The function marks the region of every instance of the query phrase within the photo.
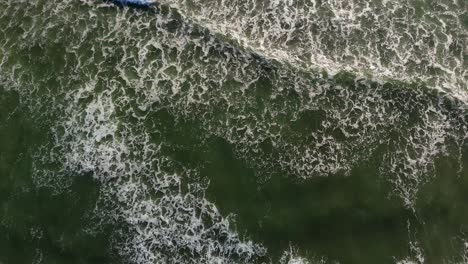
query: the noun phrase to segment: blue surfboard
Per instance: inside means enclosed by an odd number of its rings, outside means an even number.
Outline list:
[[[118,5],[127,6],[148,7],[155,3],[153,0],[112,0],[113,3]]]

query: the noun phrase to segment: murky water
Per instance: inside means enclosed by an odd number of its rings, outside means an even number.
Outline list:
[[[468,221],[468,97],[467,78],[468,4],[463,1],[338,1],[164,0],[149,8],[119,7],[103,1],[41,0],[22,1],[0,1],[0,263],[468,263],[467,225]]]

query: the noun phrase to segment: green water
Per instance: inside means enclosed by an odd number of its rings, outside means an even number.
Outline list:
[[[2,221],[0,242],[2,247],[0,260],[4,263],[32,263],[41,259],[45,263],[115,263],[108,245],[109,239],[106,233],[91,235],[85,232],[85,227],[91,223],[86,223],[86,216],[94,206],[98,193],[98,185],[88,176],[83,176],[76,179],[66,193],[55,194],[48,188],[38,188],[34,185],[32,177],[32,154],[44,140],[47,129],[31,119],[27,112],[19,102],[18,94],[14,92],[6,92],[3,88],[0,94],[1,106],[1,125],[0,129],[1,137],[0,149],[1,163],[0,167],[1,181],[1,198],[2,204],[1,217]]]
[[[119,7],[101,2],[41,1],[19,2],[0,0],[0,263],[308,263],[464,263],[468,260],[466,237],[468,218],[468,163],[466,87],[466,3],[417,3],[373,1],[371,7],[380,17],[380,23],[356,0],[353,7],[325,1],[313,6],[303,1],[294,1],[295,7],[286,7],[267,0],[268,8],[252,7],[252,1],[223,2],[225,14],[213,2],[165,1],[148,9]],[[289,11],[318,10],[318,18],[302,13],[301,23]],[[382,57],[372,70],[364,67],[366,55]],[[308,48],[321,54],[322,65],[301,53]],[[250,31],[242,32],[228,25],[240,25],[249,20]],[[340,17],[340,11],[364,12],[362,16]],[[310,31],[323,37],[322,42],[304,36]],[[403,27],[386,7],[410,26]],[[358,27],[345,28],[356,21],[350,18],[360,18]],[[410,38],[421,40],[420,44],[407,44]],[[395,58],[407,58],[403,68]],[[348,48],[342,57],[337,55],[342,47]],[[402,47],[391,49],[397,38]],[[361,35],[369,37],[368,44],[359,39]]]

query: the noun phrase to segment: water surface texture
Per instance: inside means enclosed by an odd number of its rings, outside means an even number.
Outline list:
[[[117,6],[107,1],[75,0],[0,0],[0,263],[312,263],[399,263],[468,263],[468,2],[461,0],[306,0],[162,0],[147,8]]]

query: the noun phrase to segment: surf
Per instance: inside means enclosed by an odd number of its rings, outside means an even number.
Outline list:
[[[35,155],[36,185],[65,192],[74,179],[70,174],[89,175],[100,184],[100,200],[94,213],[97,218],[114,226],[115,246],[121,256],[134,263],[169,262],[175,258],[182,263],[205,262],[253,262],[279,255],[303,260],[292,247],[280,248],[275,252],[235,227],[236,217],[220,209],[221,203],[206,195],[210,186],[224,195],[222,182],[211,180],[204,168],[212,166],[235,183],[236,177],[218,168],[227,154],[242,173],[242,165],[253,171],[251,191],[256,192],[279,172],[298,182],[312,183],[318,178],[350,177],[356,167],[372,162],[378,164],[374,177],[392,186],[386,195],[395,198],[399,206],[410,213],[418,208],[418,193],[434,180],[435,160],[448,155],[463,161],[463,148],[466,144],[465,104],[443,89],[435,89],[421,82],[398,77],[398,72],[389,72],[385,80],[369,77],[363,68],[347,69],[345,63],[329,54],[313,63],[295,59],[302,46],[295,46],[279,37],[288,29],[297,26],[286,18],[277,23],[268,16],[250,17],[257,10],[250,6],[242,7],[235,1],[220,7],[209,5],[188,9],[188,2],[156,6],[153,12],[145,12],[132,8],[111,8],[107,5],[81,4],[73,1],[39,2],[34,6],[25,3],[21,8],[6,4],[0,16],[6,27],[2,29],[0,71],[11,87],[21,93],[22,102],[32,108],[31,113],[44,118],[53,116],[49,144],[45,144]],[[286,11],[286,17],[302,10],[293,1],[281,3],[272,1],[266,6],[275,12]],[[236,26],[245,18],[264,33],[241,32]],[[338,8],[334,17],[352,21],[353,16]],[[224,9],[236,15],[231,18],[216,17],[215,11]],[[223,142],[218,152],[212,138]],[[271,25],[267,26],[256,25],[264,18]],[[378,70],[386,71],[391,68],[381,66]],[[329,2],[335,8],[338,2]],[[274,46],[289,43],[284,47]]]

